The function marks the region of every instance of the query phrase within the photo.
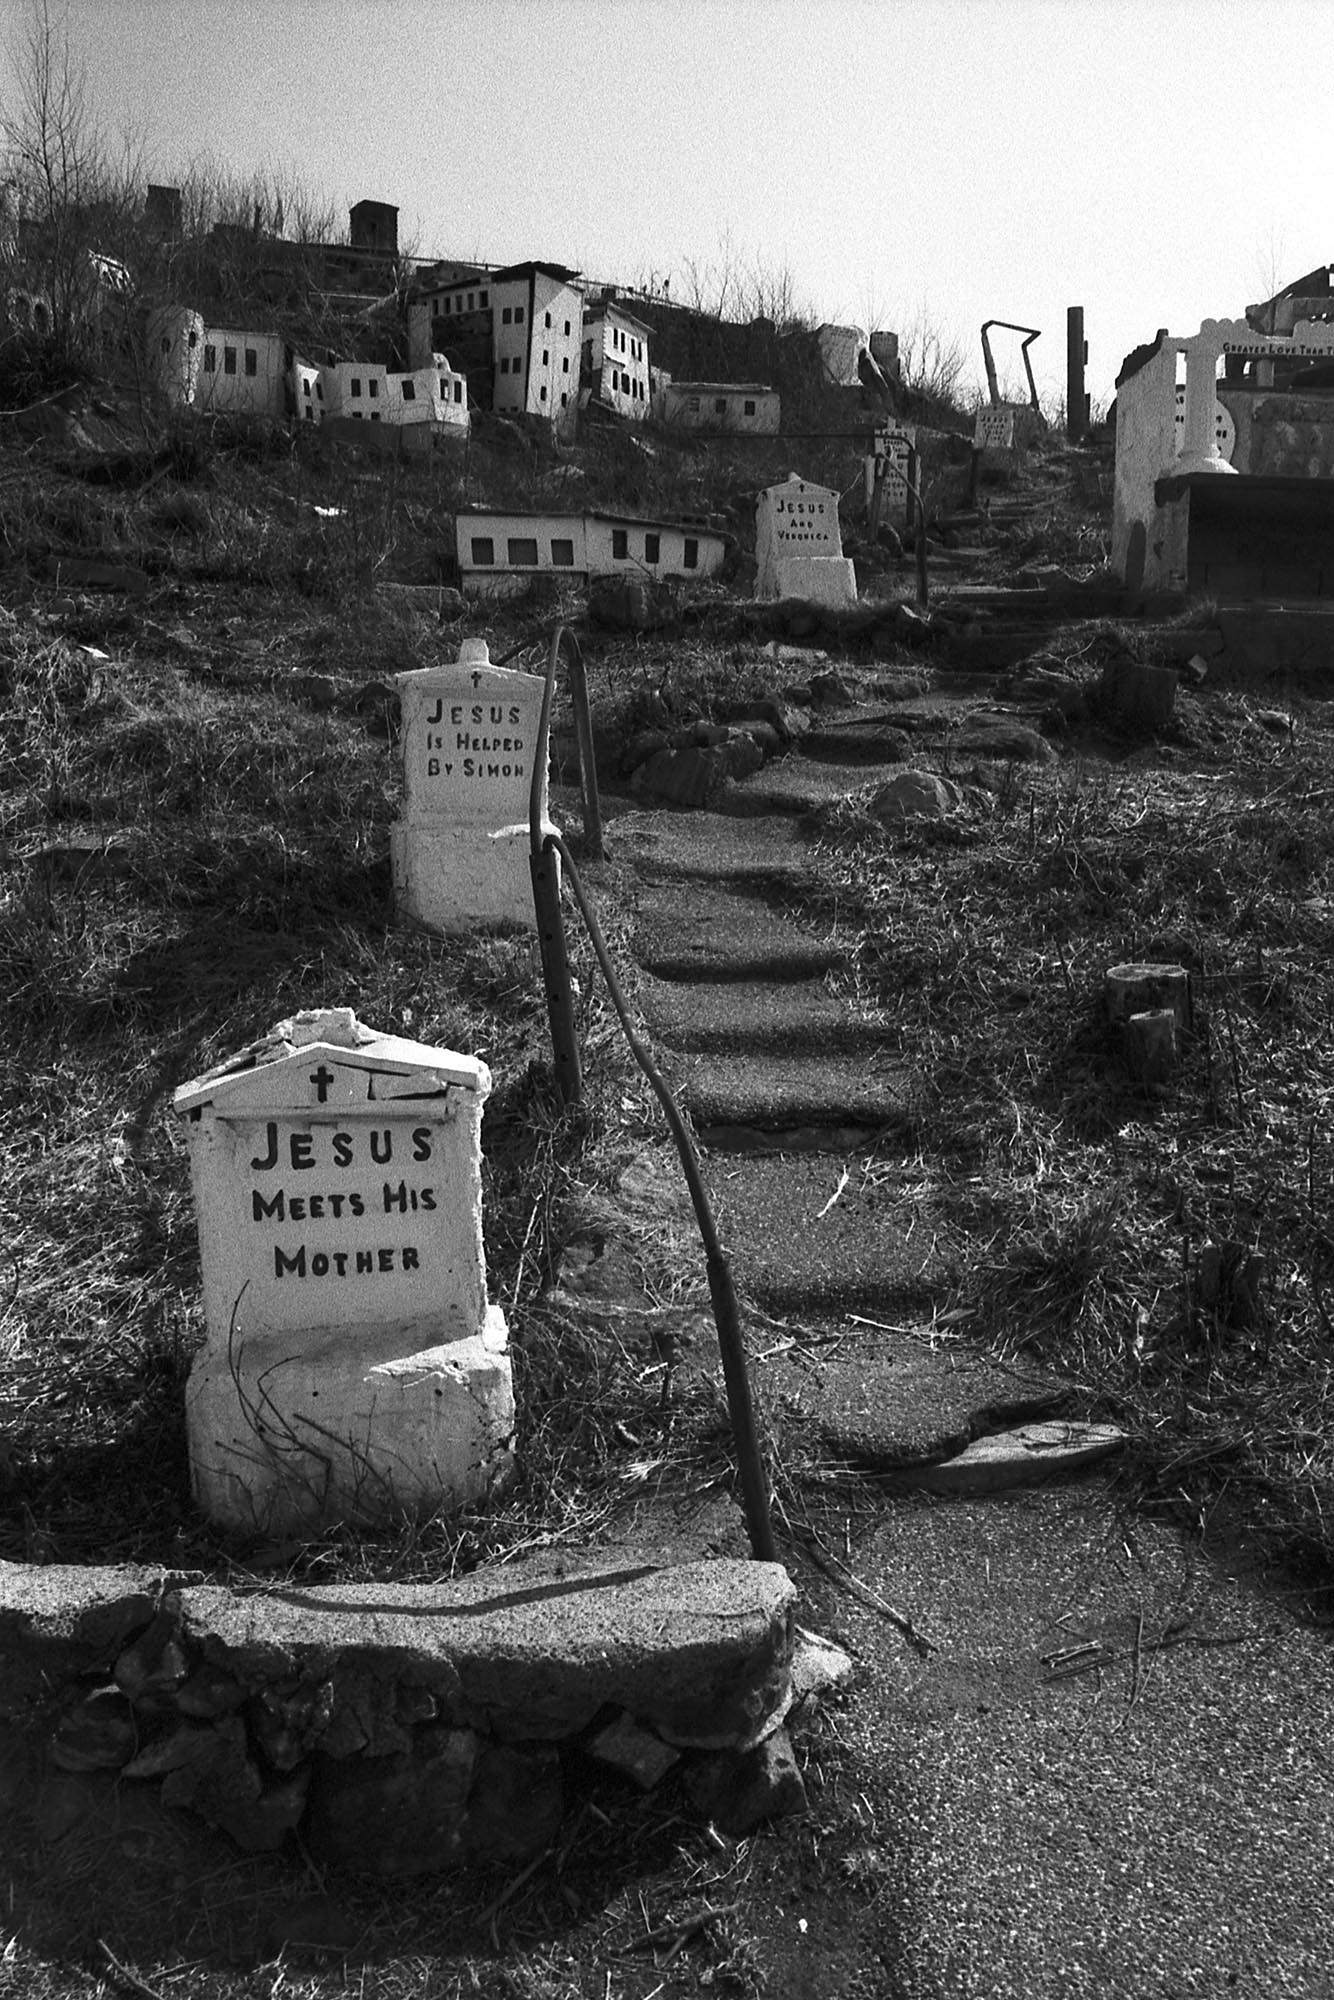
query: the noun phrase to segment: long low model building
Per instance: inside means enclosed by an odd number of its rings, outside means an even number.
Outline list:
[[[464,594],[508,594],[524,589],[537,576],[577,579],[618,574],[687,580],[711,576],[719,570],[726,556],[727,538],[720,531],[690,522],[660,522],[631,516],[598,512],[574,513],[506,512],[483,509],[461,509],[456,516],[456,545]]]

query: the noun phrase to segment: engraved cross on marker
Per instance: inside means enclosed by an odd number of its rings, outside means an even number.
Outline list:
[[[326,1101],[329,1088],[336,1079],[335,1073],[322,1063],[317,1070],[309,1076],[309,1081],[316,1086],[318,1101],[322,1106]]]

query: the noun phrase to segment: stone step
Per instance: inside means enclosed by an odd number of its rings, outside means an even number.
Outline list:
[[[769,980],[796,981],[813,979],[848,962],[853,945],[830,930],[804,929],[776,908],[757,898],[694,885],[687,891],[671,881],[644,883],[639,892],[633,946],[640,967],[661,979],[704,982]]]
[[[728,814],[743,818],[755,815],[785,815],[800,817],[818,811],[848,793],[872,783],[879,772],[889,778],[903,763],[901,756],[888,763],[815,761],[802,755],[776,761],[754,777],[738,783],[725,796],[721,805]]]
[[[788,1054],[758,1054],[753,1051],[742,1054],[678,1054],[663,1061],[664,1070],[704,1140],[716,1148],[745,1149],[762,1135],[777,1135],[796,1129],[807,1135],[830,1132],[832,1145],[843,1146],[848,1128],[869,1128],[906,1139],[914,1128],[915,1076],[904,1066],[874,1065],[867,1052],[801,1058]]]
[[[913,1196],[911,1185],[866,1148],[845,1153],[709,1154],[706,1176],[739,1287],[771,1312],[829,1317],[864,1308],[890,1319],[905,1311],[916,1316],[947,1288],[949,1264],[931,1205]]]
[[[792,1346],[769,1356],[756,1366],[757,1390],[778,1432],[829,1459],[889,1473],[952,1462],[980,1437],[1017,1422],[1049,1417],[1069,1404],[1072,1392],[1059,1378],[1031,1366],[1002,1362],[977,1352],[947,1329],[866,1327],[847,1319],[802,1328]],[[933,1474],[925,1471],[915,1483],[928,1485]]]
[[[629,861],[645,882],[672,879],[783,885],[801,882],[809,872],[809,846],[795,820],[788,816],[743,819],[716,812],[637,811],[618,816],[608,836],[608,847],[615,859]]]
[[[911,755],[911,738],[907,730],[887,716],[814,730],[803,742],[802,756],[815,764],[866,765],[902,763]]]
[[[819,980],[767,984],[678,982],[644,979],[638,994],[639,1005],[654,1040],[671,1050],[704,1052],[751,1051],[762,1054],[788,1050],[799,1056],[814,1046],[824,1049],[883,1048],[886,1037],[885,1027],[871,1018],[855,1014]]]

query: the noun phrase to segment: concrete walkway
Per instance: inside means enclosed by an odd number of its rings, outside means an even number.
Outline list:
[[[1078,1407],[1071,1386],[975,1352],[935,1318],[948,1291],[952,1246],[914,1162],[929,1140],[913,1117],[921,1080],[885,1050],[878,1022],[846,994],[850,939],[802,914],[803,814],[820,799],[891,774],[901,753],[884,716],[885,765],[848,761],[845,721],[738,790],[736,816],[635,812],[616,821],[616,850],[634,885],[642,1009],[662,1063],[696,1121],[705,1173],[752,1325],[758,1392],[792,1465],[853,1466],[881,1481],[882,1501],[838,1533],[839,1564],[795,1565],[819,1627],[854,1652],[861,1682],[836,1720],[841,1804],[862,1831],[843,1864],[865,1894],[804,1902],[794,1890],[748,1904],[744,1919],[792,1994],[889,1996],[889,2000],[1185,1999],[1189,1996],[1327,2000],[1334,1990],[1327,1945],[1334,1919],[1334,1798],[1327,1747],[1334,1718],[1334,1655],[1229,1550],[1208,1553],[1170,1528],[1127,1515],[1104,1471],[981,1499],[903,1490],[914,1469],[1023,1419]],[[923,1643],[914,1647],[890,1609],[908,1615]]]

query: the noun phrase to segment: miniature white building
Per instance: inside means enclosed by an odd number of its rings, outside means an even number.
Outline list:
[[[493,408],[546,417],[559,429],[569,430],[577,411],[583,327],[583,298],[572,282],[577,274],[558,265],[529,261],[495,271],[492,282],[492,320],[495,368]]]
[[[591,576],[628,574],[644,578],[695,580],[717,573],[726,557],[727,543],[722,533],[697,524],[648,521],[627,515],[596,512],[567,514],[479,509],[459,509],[454,527],[463,593],[506,595],[525,589],[538,575],[583,582]]]
[[[172,405],[191,405],[196,398],[205,336],[205,323],[202,314],[186,307],[172,306],[150,313],[146,329],[148,363],[156,386]]]
[[[413,920],[441,933],[498,922],[534,927],[529,808],[544,682],[541,677],[492,666],[485,640],[466,639],[455,662],[396,675],[400,699],[404,800],[402,815],[390,830],[392,871],[398,908]],[[541,769],[538,820],[548,830],[548,773]]]
[[[322,392],[317,404],[325,418],[342,418],[404,426],[426,423],[449,425],[464,431],[470,427],[466,379],[451,367],[445,355],[435,354],[425,366],[404,372],[390,369],[379,363],[351,361],[328,365],[317,372]]]
[[[288,411],[288,349],[278,334],[210,326],[204,328],[192,406],[211,415],[225,413],[281,419]]]
[[[210,1517],[226,1527],[277,1534],[383,1520],[402,1511],[446,1511],[484,1499],[509,1469],[514,1397],[504,1317],[487,1303],[481,1222],[480,1119],[491,1076],[479,1060],[365,1029],[346,1008],[282,1022],[265,1041],[175,1092],[174,1107],[187,1121],[208,1335],[185,1392],[195,1499]]]
[[[766,384],[681,381],[669,379],[662,387],[659,407],[663,423],[685,429],[713,430],[726,433],[777,435],[781,420],[781,399],[779,393]]]
[[[760,493],[756,518],[756,599],[798,598],[838,608],[853,606],[857,601],[855,572],[851,561],[843,557],[838,512],[838,491],[804,481],[794,472],[785,483]]]
[[[651,386],[649,351],[650,329],[613,301],[604,301],[585,313],[580,389],[592,400],[631,419],[644,419],[649,413]]]

